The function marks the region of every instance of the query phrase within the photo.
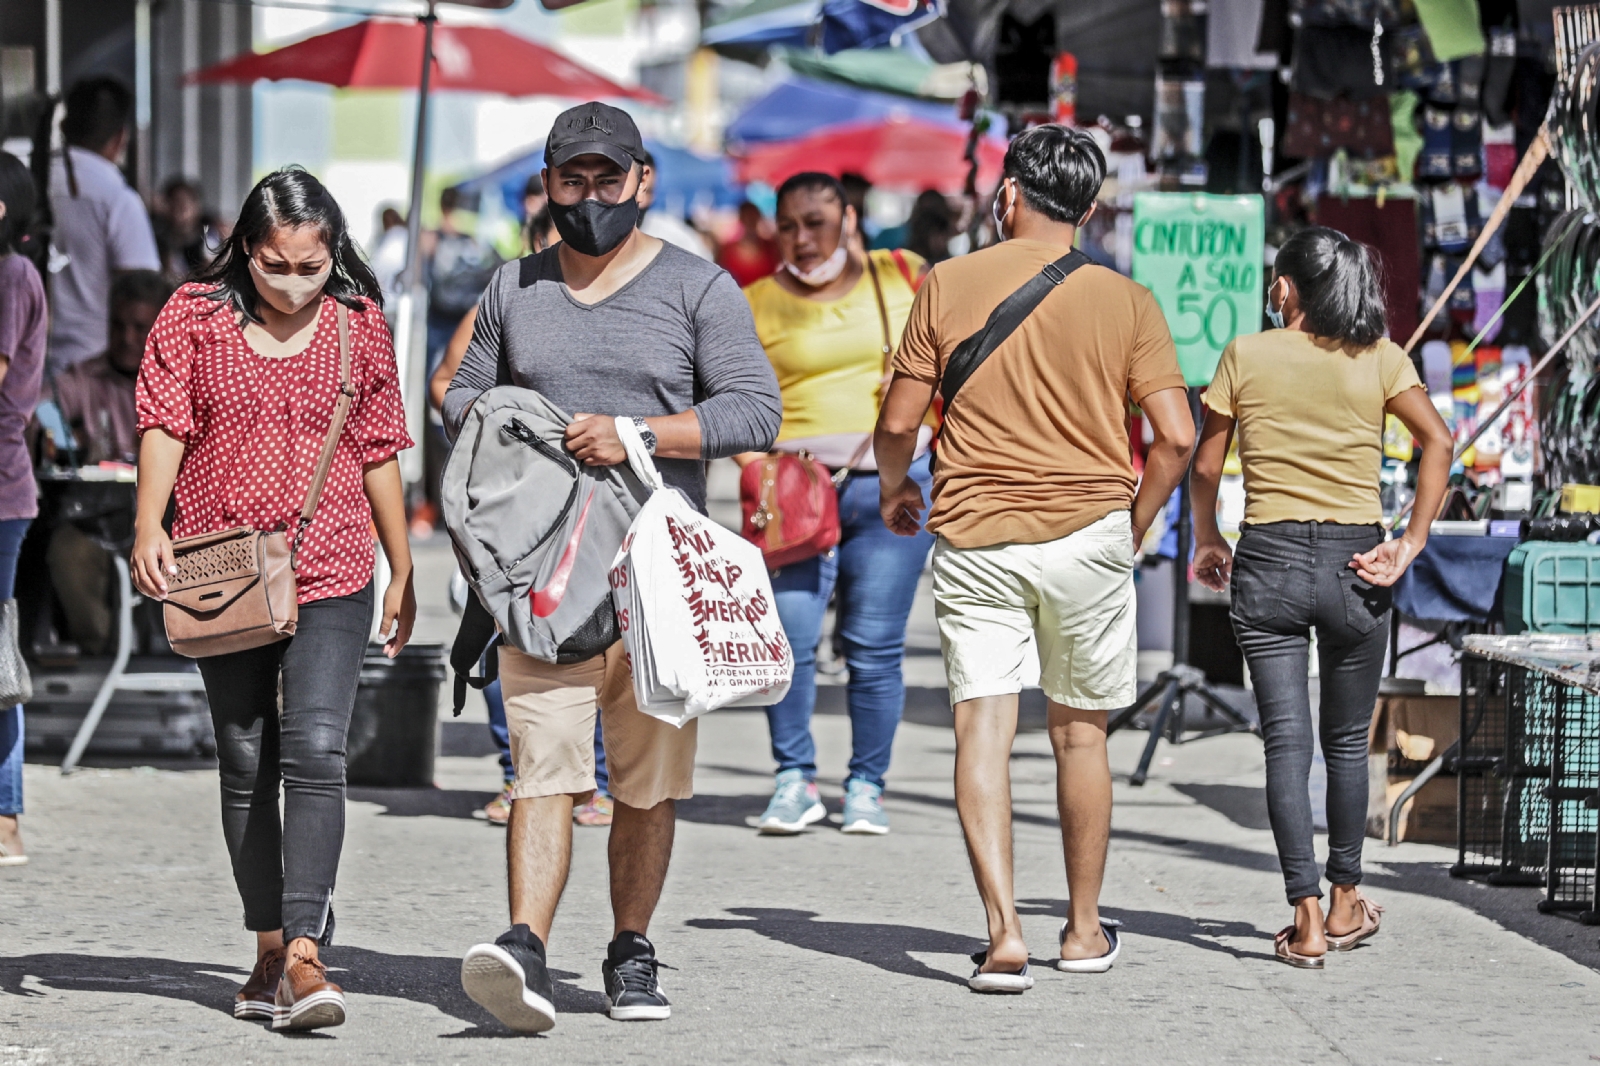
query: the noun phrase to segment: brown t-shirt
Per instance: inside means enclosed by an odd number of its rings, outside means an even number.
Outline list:
[[[1059,539],[1132,504],[1135,485],[1127,432],[1127,399],[1138,403],[1151,392],[1184,386],[1165,318],[1149,290],[1102,266],[1082,266],[1046,298],[965,383],[947,414],[938,449],[933,504],[926,526],[960,549],[1007,543],[1038,543]],[[935,266],[915,300],[894,364],[895,371],[936,386],[954,347],[982,327],[995,306],[1065,250],[1053,244],[1014,239]]]

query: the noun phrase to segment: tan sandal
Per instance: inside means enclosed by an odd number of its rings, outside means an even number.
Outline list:
[[[1358,892],[1357,901],[1362,913],[1362,924],[1358,929],[1344,935],[1336,936],[1330,933],[1325,936],[1330,950],[1346,951],[1350,950],[1379,931],[1384,908],[1376,904]]]
[[[1296,931],[1292,923],[1277,934],[1274,940],[1276,957],[1282,962],[1297,968],[1324,970],[1325,958],[1321,955],[1303,955],[1292,950],[1289,945]]]

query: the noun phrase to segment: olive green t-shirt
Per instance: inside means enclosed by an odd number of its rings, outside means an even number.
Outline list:
[[[1385,339],[1366,349],[1345,348],[1338,341],[1295,330],[1274,330],[1235,338],[1225,350],[1203,401],[1210,410],[1235,419],[1246,493],[1245,523],[1258,524],[1285,521],[1373,524],[1381,522],[1380,475],[1385,408],[1388,401],[1421,383],[1409,358],[1395,342]]]

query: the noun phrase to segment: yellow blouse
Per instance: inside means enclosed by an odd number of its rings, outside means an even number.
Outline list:
[[[785,291],[772,276],[758,280],[744,290],[753,312],[756,331],[776,372],[783,405],[783,422],[777,441],[872,432],[878,416],[880,382],[884,373],[883,328],[871,278],[865,269],[859,281],[847,295],[832,301],[810,300]],[[915,291],[888,250],[870,252],[881,285],[889,322],[891,344],[897,346],[913,301]],[[901,252],[912,278],[920,275],[925,261],[913,253]]]

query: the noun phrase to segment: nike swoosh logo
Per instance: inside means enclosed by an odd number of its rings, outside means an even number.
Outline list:
[[[586,498],[574,530],[554,571],[545,586],[531,591],[532,611],[536,617],[547,618],[558,609],[567,589],[594,493],[592,488]]]

